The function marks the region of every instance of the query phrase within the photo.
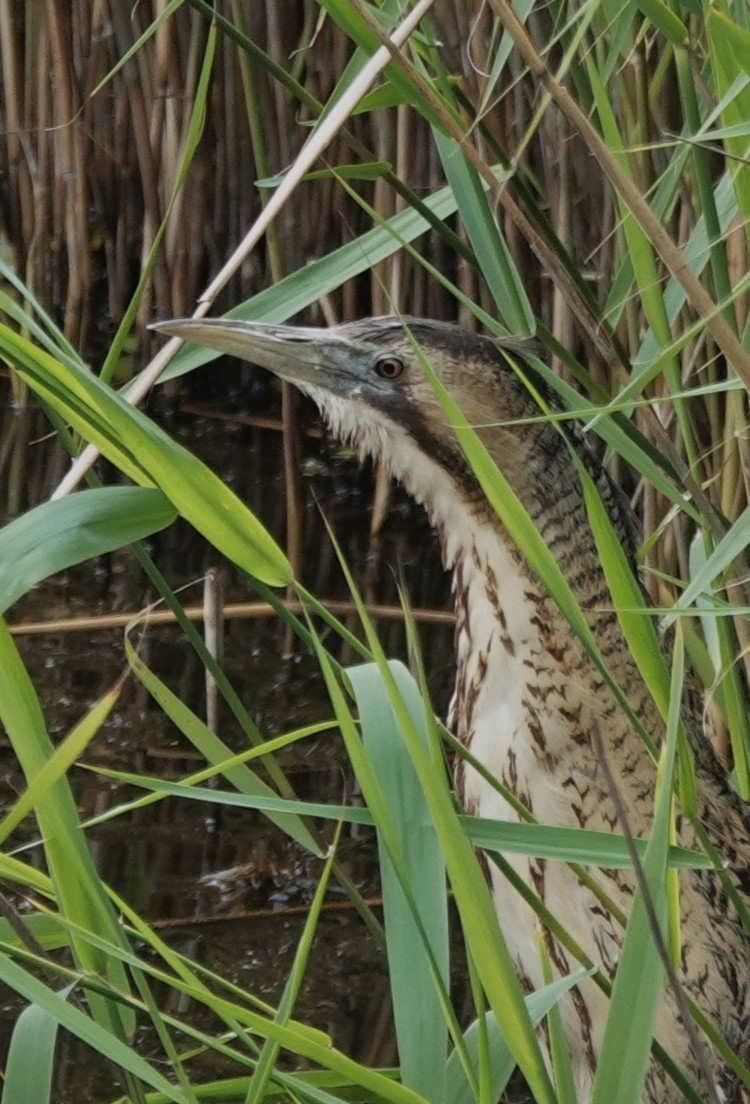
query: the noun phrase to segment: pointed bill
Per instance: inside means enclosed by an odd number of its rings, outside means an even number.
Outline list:
[[[307,384],[341,393],[345,383],[351,384],[352,343],[332,330],[312,327],[297,327],[232,319],[177,319],[156,323],[151,328],[163,334],[176,337],[242,359],[271,371],[282,379],[297,385]]]

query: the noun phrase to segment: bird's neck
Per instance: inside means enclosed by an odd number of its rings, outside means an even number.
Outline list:
[[[455,613],[456,686],[449,720],[457,737],[468,745],[482,713],[495,711],[500,690],[517,685],[524,676],[524,664],[529,657],[534,629],[535,602],[541,598],[540,588],[506,535],[489,518],[467,512],[444,525],[438,524],[444,564],[452,570]]]
[[[475,497],[463,493],[449,473],[417,452],[409,464],[398,467],[391,462],[391,470],[425,508],[439,536],[443,564],[452,574],[456,624],[456,686],[448,720],[457,737],[467,744],[472,740],[480,716],[496,712],[500,687],[518,686],[525,675],[524,665],[536,633],[534,619],[543,591],[497,519],[477,490]]]

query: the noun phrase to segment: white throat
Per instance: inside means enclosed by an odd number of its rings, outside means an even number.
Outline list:
[[[310,387],[306,389],[321,410],[337,438],[353,440],[362,457],[371,457],[384,464],[391,475],[403,484],[408,493],[425,508],[440,536],[444,566],[452,570],[457,619],[456,641],[457,685],[451,711],[454,730],[462,740],[482,743],[482,730],[492,726],[493,713],[502,688],[506,686],[509,706],[525,678],[524,659],[528,659],[533,607],[524,593],[535,586],[499,529],[467,506],[452,477],[419,449],[407,431],[378,412],[370,412],[364,403],[356,410],[356,428],[352,424],[352,399],[342,400],[321,389]],[[470,711],[465,708],[467,694],[474,706]],[[494,740],[495,756],[504,742]],[[491,732],[483,733],[493,743]]]

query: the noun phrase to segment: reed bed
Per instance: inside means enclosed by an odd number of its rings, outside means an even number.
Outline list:
[[[441,750],[450,739],[427,708],[418,634],[407,612],[405,634],[417,679],[387,657],[373,620],[390,616],[398,597],[382,542],[395,494],[378,472],[357,589],[326,537],[299,471],[309,413],[284,389],[274,461],[284,476],[284,506],[262,486],[248,506],[161,426],[211,354],[185,348],[172,357],[150,417],[133,410],[121,396],[161,346],[146,324],[192,312],[209,287],[211,311],[278,321],[294,316],[319,325],[385,311],[441,318],[537,338],[562,408],[585,422],[595,446],[631,497],[644,529],[638,563],[651,607],[638,609],[675,641],[672,685],[681,686],[682,641],[690,679],[703,684],[718,746],[743,798],[750,798],[748,579],[748,217],[750,205],[750,29],[744,4],[545,4],[438,0],[355,103],[351,90],[362,70],[407,14],[398,3],[331,0],[185,2],[15,4],[0,0],[0,233],[0,352],[8,365],[1,445],[0,593],[5,611],[48,576],[130,544],[150,591],[166,604],[244,737],[239,754],[158,677],[139,650],[140,621],[126,627],[123,651],[129,670],[208,766],[181,781],[99,769],[121,787],[108,819],[169,798],[258,809],[319,861],[320,880],[283,994],[274,1007],[182,955],[112,890],[92,861],[69,779],[123,692],[119,681],[53,745],[34,688],[5,622],[0,631],[0,717],[27,782],[0,824],[0,872],[13,893],[0,929],[0,976],[29,1006],[14,1031],[2,1102],[55,1100],[54,1047],[60,1025],[116,1066],[125,1101],[225,1099],[386,1100],[401,1104],[496,1100],[518,1064],[535,1101],[572,1100],[563,1065],[547,1077],[534,1033],[581,971],[524,999],[512,979],[502,941],[482,927],[492,908],[473,843],[595,866],[630,863],[623,837],[560,840],[560,833],[484,838],[452,806]],[[279,617],[279,648],[304,647],[315,655],[365,806],[298,802],[274,755],[321,732],[313,723],[279,734],[261,733],[201,635],[141,543],[179,519],[187,521]],[[389,953],[400,1070],[369,1068],[294,1014],[330,881],[342,884]],[[651,1041],[651,1024],[628,1019],[641,974],[628,958],[620,997],[612,1001],[612,1038],[627,1030],[633,1049],[632,1077],[608,1060],[597,1074],[594,1103],[637,1104]],[[381,847],[385,932],[335,859],[341,824],[375,826]],[[468,1028],[451,1002],[446,871],[462,921],[475,1023]],[[95,446],[111,466],[74,470],[92,486],[49,501],[82,441]],[[46,862],[41,872],[12,847],[32,813]],[[658,832],[664,865],[707,864],[706,857],[668,849],[670,822],[662,801]],[[209,1052],[233,1064],[230,1079],[194,1074],[194,1058]],[[238,245],[287,187],[289,194],[251,252]],[[210,1015],[210,1025],[164,1009],[164,990]],[[434,825],[428,856],[412,852],[414,816]],[[415,597],[423,619],[446,599],[438,584]],[[658,648],[648,683],[656,698],[665,689]],[[300,159],[328,125],[332,131],[303,173]],[[750,1087],[750,1071],[728,1053],[739,1082]],[[644,955],[654,953],[647,924],[641,934]],[[134,486],[116,486],[112,465]]]

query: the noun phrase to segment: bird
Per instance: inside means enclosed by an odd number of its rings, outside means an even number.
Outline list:
[[[654,758],[633,723],[633,714],[658,746],[665,726],[623,636],[596,546],[572,449],[596,485],[627,557],[634,566],[639,527],[625,493],[610,477],[575,420],[541,419],[538,395],[555,402],[521,344],[507,344],[450,323],[390,315],[316,328],[222,319],[180,319],[157,324],[159,331],[251,362],[292,383],[316,404],[334,435],[386,469],[426,511],[438,535],[444,565],[452,574],[456,624],[456,681],[447,723],[472,756],[543,824],[619,832],[623,808],[633,837],[647,837],[652,823],[655,777]],[[682,963],[678,981],[745,1063],[750,1063],[750,941],[728,896],[713,870],[681,872]],[[520,552],[483,493],[424,365],[425,359],[475,431],[544,539],[583,612],[605,664],[632,711],[630,716]],[[513,855],[508,860],[518,876],[543,901],[605,975],[613,976],[622,944],[622,925],[566,863]],[[695,756],[700,816],[736,877],[739,893],[750,903],[750,819],[703,732],[701,701],[693,691],[684,709],[684,723]],[[672,999],[664,997],[658,1014],[654,1038],[709,1099],[748,1104],[749,1092],[715,1049],[702,1044],[700,1059]],[[607,998],[589,979],[574,989],[561,1010],[579,1103],[589,1101],[607,1014]],[[530,990],[543,985],[535,913],[499,870],[488,868],[499,921],[522,983]],[[477,770],[459,758],[455,778],[458,797],[468,813],[492,819],[518,820],[519,810]],[[646,1104],[675,1104],[685,1098],[676,1081],[652,1058],[642,1095]],[[626,913],[633,900],[634,873],[620,869],[601,871],[610,898]],[[562,976],[576,967],[568,950],[545,928],[548,955]],[[692,846],[694,837],[686,820],[679,841]]]

